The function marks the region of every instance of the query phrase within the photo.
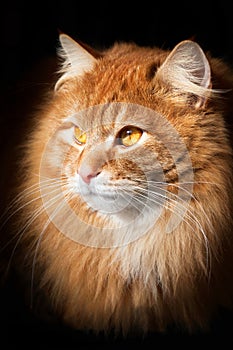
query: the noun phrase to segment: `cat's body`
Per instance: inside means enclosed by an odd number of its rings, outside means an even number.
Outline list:
[[[19,186],[14,189],[16,206],[7,215],[13,226],[9,241],[13,237],[11,263],[16,265],[34,301],[39,293],[49,302],[55,314],[70,326],[80,329],[131,331],[165,330],[167,326],[174,323],[190,330],[206,326],[220,306],[231,307],[232,299],[231,267],[233,262],[232,201],[232,151],[227,123],[232,115],[232,72],[219,60],[205,57],[198,45],[190,41],[181,42],[172,52],[122,43],[99,54],[87,51],[64,35],[60,35],[66,61],[62,75],[41,109],[36,113],[29,138],[24,145],[20,168]]]

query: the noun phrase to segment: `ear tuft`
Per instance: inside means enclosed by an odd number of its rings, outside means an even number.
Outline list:
[[[180,93],[181,92],[191,94],[196,96],[198,101],[197,104],[199,106],[204,104],[211,91],[211,72],[209,63],[204,53],[198,44],[190,40],[186,40],[179,43],[171,52],[158,71],[157,76],[166,82]]]
[[[75,41],[72,38],[65,34],[59,34],[59,38],[61,46],[58,50],[58,54],[62,61],[62,65],[59,71],[62,75],[56,84],[55,89],[56,91],[61,84],[67,79],[71,77],[77,77],[82,75],[86,72],[92,69],[96,61],[95,57],[90,54],[85,48]]]

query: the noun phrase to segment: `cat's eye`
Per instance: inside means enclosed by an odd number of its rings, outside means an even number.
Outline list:
[[[125,146],[128,147],[133,145],[137,143],[141,137],[143,133],[143,132],[140,128],[133,126],[126,126],[120,131],[117,138],[120,144]]]
[[[74,126],[74,137],[76,142],[81,145],[85,144],[87,140],[87,134],[81,129],[77,126]]]

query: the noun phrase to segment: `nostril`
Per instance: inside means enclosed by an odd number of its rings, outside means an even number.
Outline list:
[[[94,174],[90,174],[86,176],[83,176],[82,178],[84,181],[85,182],[88,184],[90,183],[91,179],[97,176],[97,173],[96,175]]]
[[[90,168],[86,166],[87,167],[80,167],[77,172],[85,183],[89,184],[93,178],[97,177],[101,172],[99,171],[94,172],[92,168],[91,170]]]

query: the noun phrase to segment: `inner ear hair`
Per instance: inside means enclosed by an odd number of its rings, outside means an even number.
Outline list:
[[[59,73],[62,74],[55,86],[55,90],[58,90],[63,84],[66,80],[70,78],[82,76],[86,72],[90,71],[94,66],[96,62],[98,54],[95,50],[90,48],[87,44],[81,44],[77,42],[67,35],[65,34],[60,34],[59,38],[61,46],[58,50],[58,56],[62,59],[62,64]]]
[[[170,53],[158,71],[157,77],[168,84],[180,94],[186,94],[193,96],[190,100],[195,101],[195,106],[198,107],[202,106],[206,101],[212,92],[211,85],[211,69],[207,58],[200,46],[195,42],[190,40],[186,40],[179,43]]]

